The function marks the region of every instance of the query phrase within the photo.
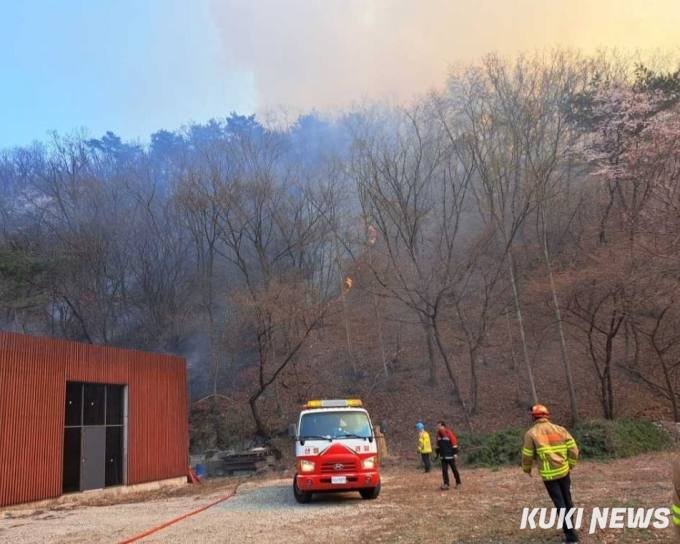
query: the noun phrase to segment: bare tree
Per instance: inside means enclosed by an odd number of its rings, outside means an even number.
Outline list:
[[[526,121],[521,128],[525,146],[529,175],[537,186],[539,193],[536,212],[537,222],[537,231],[540,241],[552,299],[552,306],[558,333],[560,356],[564,370],[570,405],[572,425],[578,421],[578,407],[557,289],[553,274],[553,265],[549,239],[552,223],[556,223],[560,211],[564,211],[568,222],[574,216],[570,208],[575,204],[568,199],[571,180],[573,150],[577,139],[577,134],[569,120],[570,105],[574,96],[584,88],[588,80],[588,71],[584,62],[561,53],[555,53],[546,62],[530,68],[535,79],[530,92],[520,106],[527,111],[524,116]]]
[[[615,341],[627,316],[625,309],[625,289],[617,282],[605,282],[598,284],[581,285],[573,291],[569,299],[567,309],[576,319],[572,321],[585,336],[585,342],[587,350],[599,381],[600,389],[600,400],[605,418],[612,420],[615,416],[615,402],[613,368],[616,361]]]
[[[234,268],[239,275],[241,287],[232,298],[234,302],[244,308],[251,321],[257,358],[257,382],[249,402],[258,435],[266,439],[271,432],[260,412],[259,401],[298,354],[312,332],[320,326],[335,292],[331,287],[339,283],[329,269],[333,269],[332,254],[324,250],[333,239],[324,219],[329,196],[322,192],[315,193],[286,162],[277,141],[268,137],[256,142],[246,135],[233,143],[230,151],[235,170],[216,204],[219,211],[220,246],[217,250]]]
[[[367,139],[357,140],[353,171],[357,180],[363,217],[378,234],[378,241],[373,245],[370,264],[373,275],[380,287],[415,313],[424,331],[428,351],[430,380],[435,379],[433,350],[437,349],[453,387],[455,399],[467,424],[471,428],[470,414],[461,390],[459,372],[454,355],[446,348],[441,328],[445,305],[465,266],[457,259],[463,246],[459,238],[463,208],[472,171],[471,161],[462,142],[450,142],[424,104],[399,113],[397,119],[390,119]]]
[[[223,285],[218,287],[217,277],[220,258],[219,248],[223,227],[220,219],[222,202],[229,189],[227,185],[231,170],[231,165],[222,145],[214,145],[199,151],[200,163],[190,166],[183,171],[176,188],[175,199],[186,230],[191,234],[198,272],[201,279],[200,290],[203,308],[207,317],[208,354],[213,395],[216,399],[218,387],[220,363],[220,341],[222,320],[219,316],[225,305],[227,291]]]
[[[636,332],[645,338],[653,355],[654,365],[645,364],[643,368],[627,368],[655,392],[661,395],[669,401],[672,409],[673,421],[680,422],[680,409],[678,401],[678,382],[680,378],[680,336],[678,325],[677,305],[673,297],[663,297],[664,303],[638,316],[634,324]]]
[[[478,368],[487,337],[496,318],[504,308],[506,298],[500,281],[502,272],[502,261],[494,261],[495,255],[490,255],[488,239],[486,244],[481,244],[477,249],[478,255],[468,255],[468,265],[464,276],[454,295],[449,298],[455,310],[455,323],[462,332],[467,348],[470,369],[469,408],[471,414],[477,414],[479,410],[478,392],[480,387]]]
[[[449,84],[449,92],[460,104],[470,136],[467,141],[473,156],[477,181],[473,186],[475,195],[483,220],[498,233],[501,246],[506,257],[508,277],[512,289],[530,395],[533,402],[538,401],[534,377],[530,361],[519,289],[513,246],[519,233],[530,214],[536,207],[540,196],[537,185],[528,168],[531,151],[528,146],[522,128],[536,120],[527,114],[531,110],[522,107],[531,91],[539,72],[531,67],[526,59],[519,58],[513,66],[494,56],[488,56],[481,66],[470,69],[461,76],[452,77]]]

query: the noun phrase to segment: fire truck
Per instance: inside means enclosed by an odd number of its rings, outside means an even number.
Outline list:
[[[358,491],[363,499],[374,499],[378,497],[381,485],[378,467],[379,462],[374,431],[368,414],[360,399],[347,400],[312,400],[306,403],[301,411],[297,425],[291,425],[290,432],[295,439],[296,471],[293,484],[294,498],[300,503],[309,503],[315,493]]]

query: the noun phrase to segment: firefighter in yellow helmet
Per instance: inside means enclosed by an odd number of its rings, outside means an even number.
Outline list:
[[[571,493],[570,471],[576,465],[578,458],[578,449],[575,440],[565,428],[554,424],[549,421],[549,410],[543,405],[537,404],[532,407],[531,412],[534,422],[533,426],[525,433],[522,452],[522,467],[524,472],[530,475],[536,459],[539,473],[556,508],[567,510],[573,508]],[[578,536],[575,530],[565,524],[563,528],[566,542],[578,542]]]

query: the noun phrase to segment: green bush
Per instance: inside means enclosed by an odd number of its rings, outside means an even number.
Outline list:
[[[627,419],[616,422],[613,430],[615,449],[618,457],[626,457],[633,456],[648,452],[665,450],[673,447],[673,442],[672,438],[668,432],[662,428],[649,422]]]
[[[524,429],[512,428],[492,433],[468,433],[460,435],[459,441],[461,456],[464,463],[474,466],[491,467],[510,464],[519,464],[521,460],[521,448]]]
[[[665,430],[650,422],[630,419],[622,419],[614,421],[607,421],[599,420],[578,424],[574,430],[573,434],[580,448],[584,458],[597,459],[605,459],[629,457],[648,452],[663,450],[672,447],[672,440],[670,436]]]
[[[584,422],[577,425],[572,431],[572,433],[578,445],[581,457],[587,459],[607,459],[616,457],[616,446],[613,439],[612,427],[616,424],[612,421],[600,420]]]
[[[578,443],[582,459],[603,460],[633,456],[648,452],[664,450],[672,447],[672,439],[666,431],[650,422],[627,419],[613,421],[597,420],[578,424],[571,432]],[[521,451],[523,435],[526,429],[512,428],[492,433],[462,433],[459,438],[461,458],[464,463],[471,466],[492,467],[504,465],[517,465],[521,463]]]

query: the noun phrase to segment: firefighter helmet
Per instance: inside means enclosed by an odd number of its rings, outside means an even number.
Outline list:
[[[547,407],[541,404],[537,404],[531,407],[531,413],[534,418],[538,418],[547,417],[550,415],[549,411]]]

